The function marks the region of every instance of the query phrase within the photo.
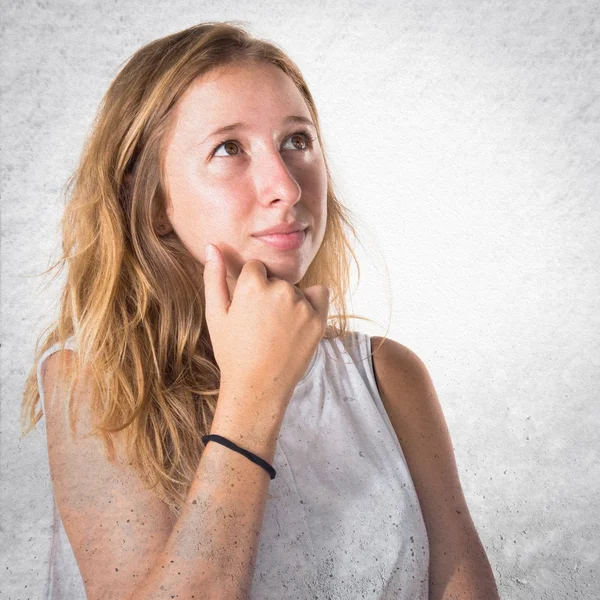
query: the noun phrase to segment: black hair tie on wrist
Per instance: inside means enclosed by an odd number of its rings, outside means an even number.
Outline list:
[[[265,469],[269,474],[272,481],[276,476],[276,470],[266,461],[253,453],[238,446],[236,444],[224,437],[216,434],[210,434],[202,437],[202,442],[206,445],[208,441],[213,441],[221,444],[247,457],[249,460]]]

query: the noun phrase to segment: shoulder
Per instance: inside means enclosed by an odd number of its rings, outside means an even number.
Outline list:
[[[491,569],[466,503],[459,477],[451,438],[433,382],[425,364],[417,354],[405,346],[390,339],[372,337],[373,363],[377,385],[381,398],[400,443],[418,496],[430,543],[430,585],[436,594],[447,585],[454,590],[483,589],[491,592],[484,597],[497,598],[492,592],[495,588]]]
[[[75,351],[67,348],[55,350],[44,359],[44,376],[43,381],[48,382],[57,383],[69,375],[74,369],[76,365],[77,359]]]
[[[77,359],[74,351],[66,348],[62,350],[57,350],[45,358],[42,368],[42,378],[41,380],[45,402],[45,410],[46,414],[53,413],[56,405],[60,398],[62,398],[70,383],[76,377]]]
[[[401,446],[422,503],[429,501],[431,479],[436,470],[444,470],[452,486],[458,486],[458,478],[454,457],[453,449],[444,415],[429,371],[423,360],[407,346],[388,338],[372,337],[373,367],[377,387],[382,401]]]
[[[382,338],[372,337],[372,343],[374,375],[381,398],[401,445],[417,487],[432,471],[435,466],[442,466],[452,471],[452,477],[456,484],[453,450],[444,416],[432,379],[424,362],[416,353],[404,345],[389,338],[382,342]],[[431,453],[432,448],[436,448],[441,452]],[[440,465],[440,459],[449,464]],[[427,493],[423,487],[423,493]]]
[[[441,410],[430,374],[424,362],[416,353],[406,346],[389,338],[384,338],[373,336],[371,340],[371,349],[373,353],[373,364],[376,380],[382,401],[398,435],[410,428],[425,426],[421,421],[427,413],[436,412],[440,418]],[[405,419],[411,419],[408,423]]]
[[[401,361],[404,367],[413,369],[424,368],[425,366],[423,362],[418,355],[406,346],[390,338],[384,338],[376,336],[371,336],[371,349],[373,352],[373,359],[385,365],[391,360],[396,362]]]
[[[89,366],[77,371],[77,357],[74,352],[60,350],[48,356],[43,382],[47,403],[46,420],[48,456],[54,498],[85,585],[87,597],[129,597],[137,582],[145,578],[167,543],[175,522],[167,506],[147,485],[129,463],[124,445],[117,443],[113,459],[109,459],[102,438],[91,431],[95,424],[91,419],[93,398],[96,388]],[[74,383],[71,400],[74,417],[74,430],[70,429],[68,395],[72,379]]]
[[[91,369],[87,367],[80,371],[76,352],[71,349],[66,348],[54,352],[47,357],[44,362],[41,381],[44,400],[44,410],[46,421],[51,423],[52,427],[48,432],[49,434],[56,433],[61,436],[68,430],[66,418],[69,396],[72,403],[80,413],[77,419],[79,425],[90,420],[90,410],[93,389],[92,385],[93,379]]]

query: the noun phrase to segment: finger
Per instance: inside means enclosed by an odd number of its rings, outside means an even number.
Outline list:
[[[315,285],[303,290],[303,293],[314,309],[321,317],[325,321],[327,320],[330,297],[329,289],[325,286],[321,285]]]
[[[227,313],[231,302],[230,292],[227,283],[227,272],[224,258],[219,248],[214,244],[206,244],[205,249],[206,260],[203,277],[204,281],[205,301],[207,320],[213,317],[219,317]]]
[[[239,280],[243,278],[254,277],[258,277],[262,282],[266,284],[268,280],[267,275],[267,271],[266,267],[263,262],[257,259],[249,259],[243,266],[240,273]]]
[[[237,278],[227,275],[226,280],[228,288],[231,301],[232,303],[234,298],[236,285],[237,285]]]
[[[292,286],[298,297],[305,298],[305,296],[304,292],[301,288],[296,285],[294,285]]]

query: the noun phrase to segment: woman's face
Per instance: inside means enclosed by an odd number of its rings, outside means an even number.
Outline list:
[[[294,284],[301,279],[318,251],[324,236],[326,220],[326,170],[315,127],[303,97],[288,76],[278,68],[267,63],[250,66],[227,66],[197,79],[178,102],[171,131],[166,143],[164,164],[169,199],[167,231],[172,227],[196,260],[204,264],[204,245],[209,242],[218,246],[225,257],[229,275],[237,278],[245,262],[254,258],[264,262],[268,277],[278,277]],[[304,241],[298,249],[281,250],[252,235],[261,230],[296,220],[306,226]],[[233,126],[224,132],[214,133],[225,126]],[[309,120],[308,124],[291,117],[299,117]]]

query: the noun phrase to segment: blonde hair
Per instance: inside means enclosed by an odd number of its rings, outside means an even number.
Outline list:
[[[72,392],[77,374],[85,367],[95,383],[91,406],[93,422],[92,434],[101,437],[110,458],[118,432],[122,431],[129,462],[177,515],[203,451],[201,436],[209,432],[219,392],[220,372],[212,351],[205,318],[203,294],[194,277],[194,260],[175,232],[159,237],[154,224],[165,213],[167,197],[161,157],[173,107],[194,79],[216,68],[246,61],[264,61],[276,65],[290,77],[304,97],[323,147],[316,105],[298,67],[278,46],[252,36],[240,26],[229,22],[200,24],[149,43],[133,54],[113,81],[103,99],[76,171],[68,180],[65,193],[67,200],[62,221],[62,256],[47,271],[68,265],[57,321],[41,333],[36,343],[35,360],[25,385],[21,417],[23,436],[33,429],[42,416],[36,373],[41,354],[57,342],[63,347],[67,338],[74,335],[77,348],[66,407],[73,432]],[[334,293],[330,303],[339,312],[329,317],[325,338],[347,335],[349,317],[365,318],[346,314],[345,299],[349,284],[350,254],[359,268],[345,229],[357,236],[348,211],[338,200],[326,161],[327,179],[327,219],[323,243],[298,286],[303,289],[316,284],[332,286]]]

